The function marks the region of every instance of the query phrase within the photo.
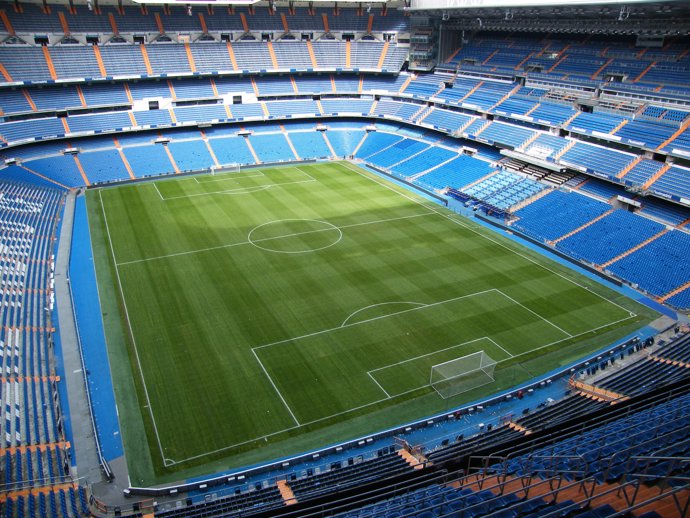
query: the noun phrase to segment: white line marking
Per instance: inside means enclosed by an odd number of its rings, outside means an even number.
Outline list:
[[[210,192],[193,194],[164,198],[164,201],[168,201],[196,197],[216,195],[241,193],[246,192],[251,193],[260,188],[263,190],[273,187],[277,187],[285,185],[290,185],[315,182],[317,180],[303,180],[297,181],[268,184],[260,186],[253,186]]]
[[[189,251],[174,253],[161,256],[155,256],[153,257],[117,263],[117,266],[121,266],[157,260],[181,256],[203,252],[244,245],[250,244],[246,240],[245,242],[241,242],[200,249]]]
[[[157,186],[156,182],[155,181],[151,183],[154,187],[159,196],[162,201],[165,201],[165,199],[162,195],[160,191]]]
[[[383,370],[429,356],[443,352],[470,344],[482,340],[489,340],[493,342],[489,337],[484,336],[465,342],[458,344],[453,345],[448,347],[413,357],[394,363],[390,364],[374,369],[367,371],[368,374]],[[512,357],[512,355],[504,350],[506,349],[501,348],[508,354]]]
[[[343,322],[340,327],[344,327],[351,318],[357,314],[368,309],[385,305],[400,305],[404,304],[409,305],[426,306],[426,304],[417,302],[401,301],[393,301],[391,302],[386,302],[369,305],[355,311],[348,316]]]
[[[197,184],[202,185],[206,183],[211,183],[230,180],[234,181],[238,179],[266,176],[261,170],[253,170],[253,169],[248,172],[239,172],[235,173],[231,172],[216,174],[209,174],[199,175],[204,181],[200,181],[198,176],[193,177]]]
[[[125,297],[115,255],[114,249],[102,195],[103,190],[99,190],[99,196],[112,257],[115,268],[118,285],[127,323],[135,354],[137,364],[142,382],[148,409],[150,415],[157,441],[161,458],[166,459],[164,462],[165,465],[167,460],[164,453],[152,407],[136,343],[135,337],[133,331]]]
[[[502,350],[508,355],[509,359],[514,357],[515,356],[499,344],[493,339],[492,338],[487,336],[486,339],[490,341],[496,345],[496,346]]]
[[[632,316],[637,316],[636,314],[613,301],[593,291],[588,287],[584,286],[572,279],[554,270],[517,250],[506,245],[494,239],[487,234],[480,232],[457,219],[457,215],[453,213],[445,214],[437,209],[434,205],[429,205],[418,200],[382,182],[377,178],[373,177],[373,173],[363,174],[364,170],[346,161],[342,163],[345,167],[363,177],[388,189],[413,202],[434,212],[440,216],[445,218],[475,234],[505,249],[539,267],[583,289],[587,290],[594,295],[628,313]],[[546,257],[542,255],[547,260],[551,260]]]
[[[368,375],[374,382],[384,393],[389,400],[391,397],[391,396],[376,379],[371,373],[373,371],[368,371],[367,373]]]
[[[508,295],[499,289],[496,290],[514,303],[522,307],[529,312],[536,316],[542,320],[568,336],[571,337],[572,335],[547,319],[524,305]]]
[[[253,243],[248,241],[234,243],[174,253],[129,261],[118,263],[118,266],[129,265],[138,263],[163,259],[187,255],[226,248],[230,248],[238,246],[251,244]],[[426,213],[392,218],[339,226],[335,227],[339,229],[353,228],[363,226],[390,222],[393,221],[422,217],[435,214],[432,211]],[[305,234],[329,231],[334,230],[331,228],[322,229],[290,234],[268,238],[253,240],[255,242],[260,242],[274,240],[279,238],[296,237]]]
[[[256,353],[252,348],[252,352],[257,361],[271,384],[295,422],[298,427],[301,426],[299,422],[276,385],[268,372]]]
[[[506,249],[528,261],[560,277],[581,288],[589,290],[590,289],[561,274],[552,270],[544,265],[487,236],[455,219],[454,214],[450,215],[443,214],[434,207],[425,204],[405,194],[394,189],[390,186],[380,182],[376,179],[365,174],[357,168],[353,169],[348,162],[343,163],[347,169],[356,173],[398,194],[431,211],[427,213],[405,217],[393,218],[390,220],[381,220],[340,227],[343,228],[379,223],[394,220],[418,217],[434,214],[439,215],[496,244],[501,247]],[[414,389],[390,397],[378,400],[356,407],[295,426],[290,427],[217,449],[176,461],[166,459],[165,465],[172,465],[181,464],[244,445],[278,435],[306,426],[313,424],[384,402],[394,398],[403,396],[421,389]],[[597,293],[589,291],[609,303],[620,308],[629,313],[630,316],[613,322],[608,323],[572,336],[538,347],[504,360],[500,360],[497,364],[525,355],[530,354],[536,351],[550,347],[562,342],[573,339],[628,320],[638,316],[614,302]],[[295,338],[280,341],[253,348],[251,350],[259,360],[253,349],[257,349],[315,335],[334,330],[339,328],[332,329],[310,334]],[[204,251],[205,250],[197,250],[153,258],[139,260],[121,264],[127,264],[175,256]],[[108,232],[110,243],[111,251],[118,275],[118,282],[120,286],[120,292],[122,293],[122,286],[120,281],[109,231]],[[211,250],[215,248],[224,248],[248,243],[245,242],[206,249]],[[145,392],[148,399],[143,373],[140,363],[139,366],[140,374],[144,383]],[[495,289],[464,296],[458,298],[462,298],[492,291],[500,291]],[[356,325],[370,321],[377,320],[381,317],[367,320],[353,324],[347,326]],[[151,411],[149,403],[149,411],[151,415],[155,429],[155,420]],[[158,440],[159,448],[161,448],[160,440],[156,429],[156,433]],[[127,315],[127,320],[130,327],[130,333],[132,333],[131,324]],[[488,338],[502,349],[505,350],[492,339]],[[105,210],[101,197],[101,202],[105,217]],[[137,354],[137,360],[139,363],[138,352]],[[403,313],[412,310],[407,310],[400,313]],[[124,296],[121,295],[123,300],[124,305]],[[161,456],[164,456],[161,449]],[[415,307],[413,310],[420,309]],[[132,338],[134,343],[133,333]]]
[[[475,296],[497,291],[494,289],[489,289],[483,291],[456,297],[432,303],[427,304],[421,307],[417,307],[396,312],[344,325],[306,334],[296,337],[280,340],[270,343],[258,346],[252,348],[252,350],[257,350],[299,340],[331,332],[340,329],[352,327],[403,314],[440,305]]]
[[[175,464],[181,464],[193,460],[251,443],[266,438],[271,437],[294,430],[301,427],[307,426],[371,406],[412,393],[424,388],[424,387],[409,390],[389,397],[373,401],[369,403],[307,422],[303,423],[299,426],[294,426],[286,428],[241,442],[180,460],[175,462]],[[507,359],[498,361],[497,365],[518,357],[529,354],[536,351],[553,346],[561,342],[566,341],[619,323],[634,317],[626,317],[626,318],[597,327],[571,337],[562,339],[514,356]]]
[[[161,195],[161,198],[165,201],[220,194],[238,194],[251,193],[285,185],[290,185],[306,183],[317,182],[315,178],[300,168],[295,166],[288,166],[279,169],[288,170],[292,169],[298,171],[310,179],[277,183],[271,183],[261,186],[252,186],[241,188],[235,188],[218,191],[184,195],[165,198]],[[241,178],[247,178],[263,176],[267,176],[262,170],[258,170],[260,174],[240,177]],[[213,180],[199,182],[196,177],[189,178],[182,178],[179,180],[196,180],[198,184],[209,183]],[[237,180],[237,178],[223,178],[215,181],[231,179],[232,180]],[[240,173],[228,173],[231,174],[242,174]]]
[[[342,230],[338,227],[326,221],[311,219],[303,219],[294,218],[277,220],[264,223],[250,230],[247,237],[248,242],[261,250],[275,253],[292,254],[298,254],[314,252],[326,249],[336,245],[342,240],[343,236]],[[262,246],[258,243],[295,236],[292,234],[285,236],[277,236],[268,238],[256,239],[252,239],[253,232],[265,226],[276,223],[289,222],[291,221],[309,221],[319,223],[327,226],[323,228],[309,231],[306,231],[296,234],[303,235],[324,232],[334,230],[338,232],[338,236],[336,240],[324,246],[293,251],[279,250],[266,246]]]

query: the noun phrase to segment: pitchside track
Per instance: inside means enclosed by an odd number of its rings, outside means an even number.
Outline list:
[[[430,367],[482,350],[497,362],[497,383],[501,367],[536,353],[566,348],[593,334],[640,323],[639,308],[629,301],[611,302],[615,295],[553,264],[437,206],[348,163],[329,163],[266,169],[251,169],[213,176],[174,178],[88,192],[93,224],[115,266],[112,271],[139,396],[139,409],[144,417],[155,466],[180,467],[235,453],[260,441],[268,443],[334,423],[346,423],[330,440],[348,436],[346,421],[374,410],[389,409],[420,396],[437,397],[429,385]],[[428,414],[428,407],[416,409],[418,418]]]

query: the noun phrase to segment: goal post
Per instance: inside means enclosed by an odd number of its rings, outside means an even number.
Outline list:
[[[226,164],[214,165],[210,167],[210,172],[212,176],[217,174],[226,173],[238,173],[242,170],[240,164],[233,163],[231,164]]]
[[[442,398],[446,399],[490,383],[494,381],[494,371],[497,362],[481,350],[431,367],[430,378],[430,385]]]

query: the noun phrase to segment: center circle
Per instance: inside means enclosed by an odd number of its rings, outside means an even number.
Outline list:
[[[247,238],[248,242],[261,250],[278,253],[293,254],[319,251],[335,245],[342,239],[343,235],[341,230],[334,225],[325,221],[310,219],[284,219],[264,223],[252,229],[248,234]]]

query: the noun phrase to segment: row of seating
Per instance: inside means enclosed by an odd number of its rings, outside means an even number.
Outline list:
[[[677,230],[667,231],[663,225],[623,210],[613,211],[608,204],[573,193],[554,191],[514,213],[519,219],[512,226],[533,238],[554,243],[556,247],[576,259],[605,268],[613,274],[638,286],[655,297],[662,297],[686,286],[690,280],[690,271],[681,263],[676,263],[690,248],[690,234]]]
[[[14,182],[4,178],[0,183],[0,247],[2,251],[0,289],[0,369],[1,375],[0,398],[3,402],[2,421],[2,439],[3,449],[0,482],[3,488],[3,504],[6,516],[53,516],[67,518],[81,516],[88,511],[85,490],[76,486],[70,478],[71,460],[71,446],[65,440],[58,394],[59,381],[55,372],[51,341],[54,296],[52,291],[54,242],[65,191],[43,185],[49,182]]]
[[[32,518],[49,516],[63,518],[79,517],[89,515],[86,494],[86,490],[82,487],[69,485],[64,487],[57,488],[47,493],[42,492],[38,493],[29,492],[28,495],[10,495],[5,502],[5,517]]]
[[[619,38],[615,39],[605,36],[587,39],[577,37],[536,39],[529,36],[513,36],[508,40],[481,32],[455,52],[445,66],[450,69],[480,70],[513,74],[516,70],[529,75],[540,75],[563,78],[581,83],[601,81],[610,73],[622,75],[632,82],[655,86],[662,84],[686,84],[690,76],[690,66],[682,46],[669,46],[659,49],[647,49],[635,48],[633,39]]]
[[[360,32],[403,31],[408,29],[408,18],[400,11],[393,9],[367,11],[361,8],[339,7],[336,12],[331,8],[317,8],[295,7],[290,9],[278,5],[274,11],[269,7],[241,7],[208,9],[204,6],[194,10],[195,16],[188,16],[185,6],[172,5],[165,9],[149,5],[142,9],[134,6],[102,6],[91,12],[84,6],[76,6],[69,8],[59,4],[48,4],[45,8],[32,4],[25,4],[20,9],[4,8],[5,13],[13,30],[18,33],[64,33],[64,27],[60,21],[63,17],[70,33],[110,33],[114,30],[110,20],[112,18],[119,33],[140,32],[159,33],[158,18],[165,32],[244,31],[243,16],[250,31],[285,31],[282,21],[284,16],[290,30],[311,32],[317,27],[324,29],[323,16],[327,17],[330,31],[356,31]]]
[[[291,131],[285,134],[278,125],[272,134],[255,134],[247,138],[228,133],[210,131],[205,142],[199,130],[179,130],[167,147],[149,141],[143,144],[132,138],[137,145],[129,145],[127,137],[120,137],[121,151],[114,148],[114,141],[104,149],[85,150],[77,156],[61,155],[23,161],[24,167],[69,188],[84,185],[85,177],[92,184],[183,171],[206,170],[216,162],[250,164],[330,157],[330,135],[334,136],[336,156],[355,156],[423,187],[438,190],[449,188],[462,189],[492,172],[489,163],[467,156],[454,157],[453,151],[433,147],[419,140],[385,132],[371,133],[359,143],[351,140],[346,148],[341,137],[350,137],[335,130],[319,135],[309,131]],[[670,238],[655,240],[625,257],[621,255],[661,233],[664,227],[649,220],[620,211],[588,226],[581,232],[567,236],[612,209],[609,205],[586,197],[556,191],[516,212],[516,228],[537,239],[556,242],[557,247],[577,259],[603,267],[657,297],[662,297],[681,287],[690,279],[682,267],[675,267],[673,275],[665,275],[666,266],[648,268],[643,255]],[[511,173],[503,173],[465,190],[467,196],[496,209],[507,210],[538,194],[544,187],[539,183]],[[611,156],[619,152],[578,142],[565,155],[578,151],[586,163],[608,166]],[[685,247],[685,233],[677,231],[678,236],[660,256],[671,265]],[[610,184],[592,181],[581,184],[580,189],[608,199],[616,193]],[[26,175],[27,171],[15,166],[7,169],[7,173]],[[579,146],[596,151],[581,153]],[[637,270],[642,267],[648,271],[644,274]]]
[[[580,390],[516,419],[466,438],[460,434],[451,445],[446,443],[430,450],[418,446],[407,457],[424,459],[418,470],[406,470],[395,454],[381,455],[376,459],[300,479],[288,475],[288,487],[317,489],[311,493],[296,493],[294,511],[289,505],[278,514],[285,516],[321,516],[325,514],[346,517],[378,516],[396,518],[404,516],[434,517],[457,515],[476,517],[488,516],[537,517],[544,515],[602,517],[624,512],[634,505],[646,510],[662,501],[673,502],[676,487],[687,492],[687,462],[653,461],[655,455],[662,459],[668,456],[687,457],[690,384],[685,371],[676,381],[660,378],[627,401],[622,399],[614,406],[604,399],[590,397]],[[219,501],[189,507],[178,512],[185,516],[199,516],[202,509],[220,505]],[[391,466],[399,466],[405,475],[391,476]],[[363,475],[353,488],[347,481],[358,473]],[[626,469],[634,456],[640,469]],[[368,478],[367,473],[379,473],[375,480]],[[659,518],[652,512],[643,515],[647,518]],[[637,473],[631,478],[623,478],[625,473]],[[583,482],[588,482],[587,491],[583,491]],[[675,352],[675,342],[668,349]],[[680,510],[685,494],[681,493]],[[318,498],[327,493],[328,499]]]
[[[489,177],[469,187],[462,189],[462,191],[473,199],[498,209],[507,210],[516,205],[536,195],[547,188],[542,184],[518,174],[507,171],[501,171],[496,174]]]
[[[419,77],[406,87],[409,76],[403,74],[398,76],[363,76],[361,86],[358,77],[336,75],[331,82],[330,76],[259,76],[253,79],[247,77],[206,79],[177,78],[168,81],[138,82],[129,83],[130,92],[125,91],[124,83],[111,84],[88,84],[81,87],[81,95],[77,88],[70,86],[25,90],[7,90],[0,94],[0,105],[6,113],[32,111],[31,101],[38,110],[46,110],[121,103],[126,104],[130,95],[133,100],[149,97],[170,97],[178,99],[208,98],[227,93],[251,92],[258,91],[263,95],[305,93],[355,93],[373,90],[399,91],[423,97],[432,97],[439,88],[439,81],[444,80],[450,85],[438,92],[438,98],[452,105],[461,101],[465,106],[488,110],[500,115],[520,116],[529,120],[541,120],[548,124],[560,124],[576,113],[571,107],[525,100],[521,94],[510,92],[514,84],[493,82],[467,77],[452,78],[441,74]],[[599,112],[592,114],[579,114],[577,123],[571,123],[570,129],[581,132],[597,131],[607,133],[617,127],[622,121],[630,119],[618,115]],[[503,99],[492,108],[493,102],[486,107],[466,102],[466,94],[486,96],[499,87]],[[565,110],[560,119],[547,118],[543,121],[541,111]],[[665,132],[674,126],[658,125]],[[206,48],[202,55],[208,57],[209,52]],[[679,116],[687,113],[674,110]],[[289,54],[293,54],[295,49],[287,49]],[[217,59],[209,61],[217,64]]]
[[[396,45],[372,40],[349,42],[324,40],[315,42],[291,41],[272,42],[271,53],[266,43],[255,41],[238,41],[230,43],[208,42],[189,44],[162,44],[102,46],[82,46],[78,45],[46,47],[26,46],[0,46],[0,62],[5,70],[4,82],[29,81],[48,81],[56,79],[87,79],[120,76],[134,77],[164,74],[230,72],[260,72],[268,70],[305,70],[309,69],[340,70],[365,69],[398,73],[407,55],[407,49]]]
[[[479,119],[472,121],[471,115],[437,108],[426,110],[416,104],[410,105],[384,100],[375,105],[366,102],[346,102],[325,99],[319,110],[313,101],[270,105],[267,111],[256,105],[206,105],[175,108],[172,113],[167,110],[133,111],[128,117],[124,111],[108,115],[73,115],[63,121],[53,118],[5,123],[0,129],[5,140],[18,141],[36,135],[50,136],[63,134],[67,131],[93,130],[97,131],[142,125],[169,125],[175,122],[217,121],[229,118],[258,117],[270,116],[283,117],[302,115],[354,113],[398,117],[404,120],[420,122],[450,132],[462,129],[465,134],[484,142],[518,149],[540,134],[526,128],[497,121],[486,123]],[[245,79],[192,79],[131,83],[126,93],[122,84],[110,85],[114,89],[116,102],[123,102],[129,95],[134,99],[163,97],[169,99],[189,97],[204,98],[229,92],[263,91],[268,95],[281,93],[294,95],[304,77],[299,76]],[[687,131],[671,138],[672,127],[649,122],[631,120],[624,117],[601,113],[590,114],[574,112],[578,116],[571,120],[568,127],[572,131],[584,133],[594,131],[600,134],[615,132],[611,136],[635,146],[654,147],[668,141],[665,150],[681,150]],[[28,106],[32,93],[38,100],[32,104],[38,109],[58,108],[62,103],[73,104],[86,102],[86,93],[92,87],[84,85],[79,91],[76,87],[58,87],[56,97],[46,95],[54,89],[7,90],[6,99],[10,110]],[[436,89],[437,84],[425,82],[421,76],[409,82],[409,78],[370,79],[366,75],[355,81],[339,76],[314,79],[307,88],[325,88],[325,92],[343,92],[343,87],[337,83],[353,83],[351,89],[364,92],[377,91],[378,87],[398,89],[405,94],[419,81]],[[571,159],[591,154],[589,164],[584,164],[588,171],[603,174],[615,181],[633,156],[613,151],[602,157],[604,161],[595,161],[604,148],[583,147],[581,142],[576,148],[567,152],[562,158],[566,164],[573,163]],[[454,83],[470,81],[479,92],[494,83],[477,79],[455,77]],[[533,118],[540,108],[546,108],[547,103],[540,103],[529,116]],[[591,126],[590,120],[604,121],[606,126]],[[655,192],[676,195],[659,187]],[[98,94],[107,93],[103,85],[99,85]],[[635,174],[626,179],[634,182]],[[454,90],[445,87],[442,92]]]

